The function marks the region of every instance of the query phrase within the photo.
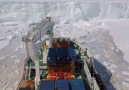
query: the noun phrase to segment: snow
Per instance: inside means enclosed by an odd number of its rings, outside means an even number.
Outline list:
[[[114,40],[117,46],[123,51],[124,55],[124,59],[129,62],[129,54],[128,56],[129,52],[129,39],[128,41],[129,35],[129,23],[128,25],[129,21],[129,20],[121,20],[116,22],[114,21],[110,22],[106,22],[106,24],[110,31],[110,33],[114,38]]]
[[[98,58],[99,60],[100,56],[99,54],[95,54],[94,56],[97,60]]]
[[[37,1],[33,0],[0,0],[0,2],[37,2],[35,3],[40,2],[40,3],[43,2],[63,2],[66,1],[64,2],[68,1],[67,2],[70,0],[36,0]],[[70,1],[77,2],[129,2],[128,0],[71,0]]]
[[[2,38],[0,40],[8,40],[9,42],[9,44],[8,45],[4,43],[0,44],[4,46],[0,51],[0,77],[1,75],[0,80],[0,84],[1,82],[0,86],[1,90],[12,89],[12,90],[16,90],[16,88],[22,76],[23,71],[23,67],[24,61],[26,57],[25,45],[23,43],[21,37],[22,39],[22,36],[26,34],[28,30],[28,25],[24,24],[25,25],[21,24],[0,24],[0,34]],[[17,49],[20,51],[15,51],[13,50]],[[16,81],[17,83],[14,86],[14,84]]]
[[[22,76],[23,70],[24,61],[26,57],[26,53],[25,46],[24,42],[22,42],[22,36],[26,35],[28,31],[31,31],[32,26],[27,24],[38,22],[43,18],[47,16],[52,16],[52,18],[56,23],[54,29],[55,37],[61,36],[68,37],[72,39],[76,39],[79,43],[88,48],[93,54],[95,59],[94,64],[95,62],[95,67],[100,75],[102,79],[108,90],[126,90],[129,88],[128,86],[129,72],[128,74],[129,69],[128,64],[129,66],[129,55],[128,57],[129,49],[129,42],[128,37],[129,29],[128,31],[129,25],[129,2],[112,2],[109,0],[106,2],[79,2],[81,3],[75,2],[44,2],[38,3],[40,2],[17,2],[7,3],[9,2],[0,3],[0,77],[0,90],[16,90],[18,84]]]
[[[129,72],[123,71],[122,72],[123,74],[128,75],[129,75]]]
[[[20,63],[21,60],[20,59],[16,59],[15,61],[14,59],[14,63]]]
[[[5,56],[1,56],[0,59],[0,61],[5,59]]]
[[[6,65],[2,64],[0,64],[1,69],[2,68],[6,67]]]
[[[4,40],[0,41],[0,49],[4,48],[4,47],[8,46],[10,41],[8,40]]]
[[[123,82],[123,86],[126,88],[129,88],[129,83],[125,82]],[[125,88],[124,90],[126,90]]]
[[[72,2],[37,2],[38,3],[30,2],[14,2],[10,3],[6,2],[4,3],[0,3],[0,23],[14,23],[12,24],[21,23],[31,23],[41,21],[41,19],[47,16],[52,16],[55,22],[58,23],[68,23],[79,20],[83,20],[87,21],[92,20],[99,20],[103,19],[114,20],[118,19],[129,18],[129,2],[115,2],[117,3],[111,2],[91,2],[93,3],[87,2],[74,2],[70,1]]]

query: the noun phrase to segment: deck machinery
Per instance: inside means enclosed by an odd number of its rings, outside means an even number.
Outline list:
[[[53,30],[54,22],[51,21],[51,17],[47,17],[47,18],[42,21],[42,22],[38,24],[32,29],[28,35],[23,38],[23,41],[25,41],[27,53],[27,57],[25,61],[24,71],[23,76],[18,86],[17,90],[106,90],[105,86],[103,84],[101,79],[99,75],[96,71],[94,67],[93,55],[91,54],[89,50],[81,45],[76,41],[69,38],[63,37],[54,38],[53,35]]]

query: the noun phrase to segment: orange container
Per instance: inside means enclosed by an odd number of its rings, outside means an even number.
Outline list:
[[[54,46],[52,47],[61,48],[68,48],[70,46],[70,42],[63,40],[65,39],[61,40],[59,37],[56,42],[55,40],[52,44]]]
[[[34,81],[32,80],[27,80],[26,82],[26,86],[30,86],[34,84]]]

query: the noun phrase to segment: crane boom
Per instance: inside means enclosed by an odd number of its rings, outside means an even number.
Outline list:
[[[53,32],[53,30],[54,22],[51,22],[51,17],[48,17],[40,23],[35,26],[37,27],[33,28],[33,29],[25,38],[26,48],[27,52],[27,56],[31,58],[35,63],[36,75],[36,79],[35,77],[37,85],[39,84],[40,78],[39,69],[40,71],[39,66],[39,64],[38,53],[40,49],[46,42],[46,38],[44,37],[45,38],[41,38],[49,32]],[[39,43],[35,43],[39,40],[41,41]]]

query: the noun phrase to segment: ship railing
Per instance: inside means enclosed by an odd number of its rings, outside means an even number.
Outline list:
[[[31,78],[30,79],[31,70],[31,63],[29,66],[29,81]]]
[[[100,89],[97,83],[95,78],[93,76],[93,87],[94,85],[93,90],[100,90]]]
[[[38,90],[38,84],[36,78],[34,79],[35,85],[35,90]]]
[[[87,77],[88,82],[90,83],[90,87],[93,88],[92,82],[92,78],[89,70],[85,60],[83,60],[84,62],[84,71]]]
[[[77,41],[75,39],[71,40],[76,44],[80,46],[79,48],[79,52],[80,51],[84,52],[82,53],[86,52],[86,56],[84,56],[86,59],[87,63],[91,65],[92,67],[94,64],[93,55],[87,48],[82,45]]]
[[[86,52],[86,54],[87,55],[83,56],[84,67],[84,71],[87,77],[89,84],[90,82],[90,88],[91,86],[92,90],[100,90],[100,89],[97,83],[95,78],[91,76],[90,69],[89,71],[88,64],[90,68],[92,66],[94,69],[94,65],[93,54],[86,48],[77,41],[74,39],[72,40],[75,44],[80,46],[79,49],[84,55],[84,52]]]
[[[87,64],[87,59],[85,58],[83,59],[84,65],[84,70],[87,76],[89,84],[90,82],[90,88],[91,86],[92,90],[100,90],[100,89],[97,83],[95,78],[91,76],[91,74]],[[93,66],[94,66],[94,65],[93,64]]]

